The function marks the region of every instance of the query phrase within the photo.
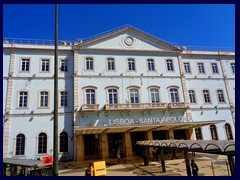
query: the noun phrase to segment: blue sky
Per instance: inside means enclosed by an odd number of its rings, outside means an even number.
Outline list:
[[[144,31],[169,42],[175,42],[180,45],[203,46],[226,47],[235,47],[235,6],[230,4],[218,5],[203,5],[199,4],[193,5],[180,4],[176,5],[158,4],[151,5],[147,4],[142,5],[140,4],[115,5],[111,4],[88,5],[80,4],[59,4],[59,40],[76,40],[76,38],[86,38],[115,28],[127,24],[129,24]],[[55,5],[50,4],[32,5],[21,4],[17,5],[5,4],[3,7],[3,37],[14,38],[43,39],[50,39],[54,40],[54,15]]]

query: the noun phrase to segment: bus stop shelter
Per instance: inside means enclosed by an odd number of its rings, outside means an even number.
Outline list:
[[[144,146],[145,148],[145,155],[144,164],[148,166],[148,162],[146,162],[146,159],[148,159],[148,148],[151,147],[156,147],[160,148],[161,154],[161,158],[162,172],[166,172],[165,162],[164,157],[164,150],[168,149],[182,151],[185,159],[185,163],[188,177],[189,176],[191,176],[191,170],[189,161],[188,152],[194,152],[209,153],[213,154],[226,155],[228,159],[228,162],[230,170],[232,176],[235,176],[235,163],[234,159],[235,153],[235,141],[229,140],[149,140],[145,141],[140,141],[136,142],[136,145]]]

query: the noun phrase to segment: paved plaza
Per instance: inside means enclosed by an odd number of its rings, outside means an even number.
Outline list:
[[[117,163],[117,159],[110,159],[106,160],[107,168],[107,176],[187,176],[185,161],[182,156],[178,154],[178,159],[171,160],[170,156],[166,158],[165,164],[166,166],[166,173],[162,173],[161,164],[159,161],[150,161],[149,166],[144,166],[143,161],[140,157],[135,159]],[[197,164],[199,168],[199,176],[229,176],[230,173],[229,166],[226,165],[227,160],[227,156],[209,154],[197,153],[193,157],[189,152],[190,159],[194,159]],[[91,161],[84,161],[80,163],[68,162],[70,163],[61,163],[59,170],[59,176],[84,176],[85,172],[85,169]],[[211,167],[213,163],[213,168]]]

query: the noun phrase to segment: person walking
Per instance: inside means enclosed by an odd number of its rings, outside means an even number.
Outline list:
[[[198,176],[198,173],[199,169],[197,165],[192,158],[191,162],[192,172],[193,176]]]
[[[121,156],[120,151],[121,151],[119,146],[117,150],[117,155],[118,163],[120,163]]]
[[[85,171],[85,176],[91,176],[92,167],[91,162]]]

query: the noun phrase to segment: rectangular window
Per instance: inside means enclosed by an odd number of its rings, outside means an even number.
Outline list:
[[[167,66],[167,70],[170,71],[174,71],[173,61],[171,60],[166,60]]]
[[[198,67],[199,73],[205,73],[204,64],[202,63],[198,63]]]
[[[190,64],[191,63],[184,63],[185,74],[186,73],[191,73]]]
[[[50,63],[49,59],[42,59],[41,62],[41,71],[44,72],[49,72],[49,61]]]
[[[133,59],[128,59],[128,70],[131,71],[135,71],[135,60]]]
[[[223,90],[217,90],[218,101],[221,103],[224,103],[225,101],[224,97]]]
[[[108,90],[109,98],[109,104],[117,104],[118,102],[117,93],[117,89],[110,89]]]
[[[107,61],[108,66],[108,70],[115,70],[115,63],[113,58],[108,58]]]
[[[158,89],[150,89],[151,97],[151,102],[154,103],[159,103],[159,93]]]
[[[203,90],[204,102],[207,103],[211,103],[209,91],[207,90]]]
[[[45,92],[41,92],[40,95],[40,107],[48,107],[48,92],[44,91]]]
[[[202,134],[201,128],[199,127],[200,128],[195,128],[196,139],[198,140],[202,140],[203,139]]]
[[[235,63],[231,63],[231,65],[232,73],[235,74]]]
[[[28,96],[28,92],[24,91],[23,91],[19,93],[19,107],[27,107]]]
[[[68,106],[68,92],[66,91],[62,91],[60,94],[60,105],[61,107]]]
[[[67,72],[68,70],[68,60],[61,60],[61,65],[60,70],[63,72]]]
[[[153,59],[149,59],[147,60],[148,64],[148,70],[151,71],[155,71],[154,60]]]
[[[212,66],[212,72],[215,73],[219,73],[217,63],[213,63],[211,64]]]
[[[86,96],[87,104],[95,104],[95,90],[93,89],[87,89],[86,92]]]
[[[189,95],[190,103],[196,103],[195,93],[194,90],[189,90]]]
[[[93,70],[94,66],[93,65],[93,58],[89,57],[87,58],[86,59],[86,70]]]
[[[133,103],[139,103],[139,98],[138,89],[130,89],[130,102]]]
[[[30,68],[30,59],[21,59],[21,71],[29,72]]]

